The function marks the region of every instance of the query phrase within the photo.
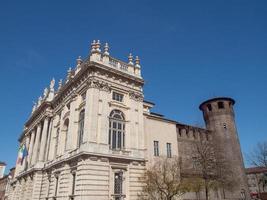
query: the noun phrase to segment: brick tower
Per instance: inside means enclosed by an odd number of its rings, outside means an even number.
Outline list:
[[[231,98],[222,97],[220,98],[214,98],[206,101],[202,103],[199,107],[202,111],[206,126],[210,130],[214,132],[213,139],[222,145],[223,153],[230,162],[232,169],[234,173],[234,177],[239,183],[233,192],[225,194],[227,199],[249,199],[248,189],[247,182],[245,174],[244,166],[238,135],[235,122],[235,116],[233,107],[236,102]]]

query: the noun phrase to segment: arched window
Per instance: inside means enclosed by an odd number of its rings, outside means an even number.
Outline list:
[[[68,132],[69,128],[69,119],[67,119],[64,121],[63,130],[63,131],[65,135],[65,148],[64,146],[65,152],[67,150],[67,146],[69,134],[68,135],[69,130]]]
[[[79,121],[78,128],[79,126],[78,131],[79,131],[78,136],[79,134],[78,146],[80,147],[83,142],[84,128],[84,124],[85,110],[82,110],[79,115]]]
[[[111,149],[115,149],[119,150],[125,147],[125,120],[124,115],[121,111],[117,110],[113,110],[110,115],[109,118],[109,144]]]

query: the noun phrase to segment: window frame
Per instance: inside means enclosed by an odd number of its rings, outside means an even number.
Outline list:
[[[125,119],[123,112],[115,109],[116,110],[112,110],[109,117],[109,128],[108,143],[110,147],[110,149],[115,150],[120,150],[125,149],[125,130],[126,126]]]
[[[68,117],[67,119],[65,119],[63,127],[64,127],[64,130],[63,130],[65,133],[65,138],[64,151],[68,150],[67,149],[68,138],[69,132],[69,126],[70,122]]]
[[[119,102],[121,102],[122,103],[124,99],[124,94],[114,91],[112,93],[112,100]]]
[[[220,101],[217,103],[218,109],[224,109],[225,107],[224,102],[222,101]]]
[[[83,144],[84,130],[85,113],[85,109],[81,110],[79,114],[78,129],[78,147],[79,147]]]
[[[171,143],[166,143],[167,157],[170,158],[172,157],[172,154],[171,145],[172,147]]]
[[[154,140],[153,142],[154,150],[154,156],[158,157],[159,155],[159,141]]]

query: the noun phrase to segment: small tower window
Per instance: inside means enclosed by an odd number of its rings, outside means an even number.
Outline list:
[[[223,123],[223,127],[226,131],[227,127],[226,123]]]
[[[212,107],[211,104],[207,104],[208,111],[212,111]]]
[[[222,102],[218,102],[218,109],[224,109],[224,103]]]

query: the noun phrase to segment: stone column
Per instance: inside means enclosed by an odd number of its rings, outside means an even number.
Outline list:
[[[41,140],[40,145],[40,152],[39,156],[38,161],[44,161],[45,150],[46,148],[46,144],[48,133],[48,129],[49,119],[47,116],[44,121],[44,123],[43,127]]]
[[[50,149],[51,137],[52,133],[53,121],[54,120],[52,117],[49,124],[48,135],[46,147],[48,148],[46,148],[45,157],[45,161],[49,160],[48,159],[48,157]]]
[[[32,160],[31,164],[35,164],[37,160],[38,149],[39,145],[41,130],[41,123],[39,123],[37,127],[36,136],[34,144],[33,153]]]
[[[70,105],[70,109],[69,126],[69,130],[68,130],[70,134],[67,135],[69,136],[68,138],[69,142],[68,146],[71,150],[76,148],[77,147],[78,135],[78,128],[79,112],[77,110],[78,107],[80,102],[78,97],[77,96],[73,98]]]
[[[31,131],[31,136],[29,148],[28,153],[28,163],[31,164],[33,151],[34,140],[35,136],[36,130],[32,130],[34,131]]]
[[[27,152],[29,148],[30,136],[31,135],[28,135],[25,142],[25,145]],[[28,161],[27,157],[25,158],[24,159],[22,165],[22,169],[25,170],[26,170],[27,164],[28,166]]]

